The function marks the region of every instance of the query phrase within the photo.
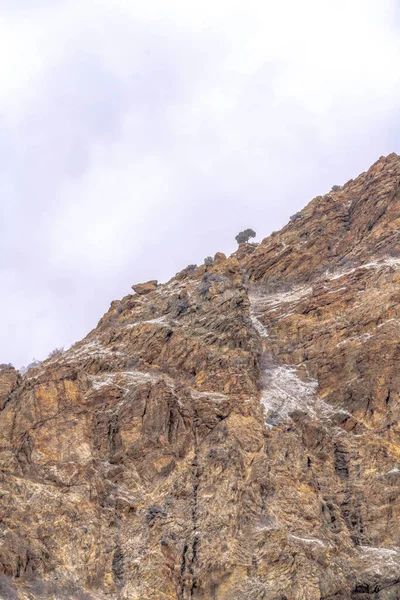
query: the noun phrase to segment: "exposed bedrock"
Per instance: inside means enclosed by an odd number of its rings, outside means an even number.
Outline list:
[[[153,281],[134,286],[136,293],[115,302],[83,341],[21,374],[5,364],[0,369],[0,597],[13,599],[230,600],[393,600],[400,597],[400,441],[399,437],[400,157],[391,155],[378,161],[370,170],[335,191],[315,199],[281,230],[257,244],[242,244],[231,258],[219,253],[211,266],[189,267],[163,285]]]

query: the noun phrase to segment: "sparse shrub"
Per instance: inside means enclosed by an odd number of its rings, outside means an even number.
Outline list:
[[[64,349],[63,347],[59,347],[54,349],[49,353],[48,358],[54,358],[54,357],[62,355],[64,353]]]
[[[169,361],[164,360],[160,360],[162,361],[159,361],[158,365],[161,370],[166,373],[170,373],[170,366],[168,362]]]
[[[244,314],[242,317],[242,321],[245,326],[247,327],[251,327],[252,325],[252,321],[248,316]]]
[[[331,189],[331,191],[336,192],[340,191],[341,190],[341,186],[337,185],[333,185]]]
[[[112,563],[112,567],[113,577],[115,583],[118,587],[123,585],[124,579],[124,555],[119,545],[117,545],[113,555]]]
[[[167,514],[161,507],[157,506],[149,506],[147,510],[146,517],[147,522],[150,523],[158,516],[166,517],[168,515]]]
[[[250,229],[246,229],[238,234],[235,238],[238,244],[244,243],[248,242],[250,238],[254,238],[256,236],[256,232],[254,230]]]
[[[205,282],[200,288],[199,292],[201,296],[206,296],[208,293],[211,287],[211,285],[209,282]]]
[[[302,212],[299,211],[294,214],[290,216],[290,221],[292,221],[292,222],[303,218],[303,216]]]
[[[225,280],[224,279],[224,278],[217,274],[213,273],[205,273],[202,278],[202,280],[204,283],[208,282],[212,282],[219,283]]]
[[[205,266],[212,266],[214,262],[214,261],[213,257],[209,256],[205,258],[204,261]]]
[[[116,310],[117,314],[121,314],[123,311],[123,305],[120,303],[117,308]]]
[[[342,267],[352,268],[353,267],[356,265],[356,261],[354,259],[344,256],[346,257],[341,258],[339,262],[339,266]]]
[[[139,356],[130,356],[127,360],[124,367],[128,369],[136,367],[140,361],[140,360]]]
[[[267,352],[262,352],[259,357],[259,365],[260,371],[268,371],[272,369],[276,366],[276,363],[272,354],[273,353]]]
[[[322,262],[317,266],[315,267],[314,274],[318,276],[323,276],[334,271],[334,267],[335,266],[330,263],[326,262]]]
[[[182,314],[186,311],[189,306],[189,302],[187,298],[181,298],[183,299],[178,299],[176,303],[175,314],[176,318]]]
[[[11,580],[7,577],[1,574],[0,579],[0,597],[4,600],[18,600],[18,596],[14,589],[12,588],[12,584]]]
[[[181,279],[189,278],[193,277],[198,268],[199,267],[195,264],[189,264],[188,266],[183,269],[183,270],[176,274],[176,278]]]
[[[233,365],[231,366],[237,367],[241,366],[243,362],[242,358],[238,357],[234,359],[233,359],[231,364]]]
[[[282,421],[282,416],[278,414],[280,413],[277,411],[272,410],[266,417],[265,420],[269,425],[275,426],[279,426]]]
[[[252,286],[254,293],[269,294],[279,293],[283,293],[288,291],[294,286],[288,281],[282,280],[275,276],[270,276],[266,282]]]
[[[398,247],[392,247],[388,249],[387,253],[388,257],[392,257],[397,258],[400,256],[400,252]]]
[[[27,367],[23,366],[19,368],[19,372],[23,375],[30,369],[38,367],[41,363],[43,361],[40,361],[34,358],[28,365]],[[1,364],[0,367],[1,369]]]

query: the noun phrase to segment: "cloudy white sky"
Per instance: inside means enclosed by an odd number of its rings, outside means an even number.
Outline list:
[[[201,0],[0,0],[0,162],[1,204],[0,238],[1,316],[0,362],[13,362],[16,366],[45,357],[54,346],[68,346],[93,328],[112,300],[129,293],[131,284],[156,277],[163,282],[190,263],[201,263],[205,255],[235,250],[234,236],[243,228],[253,227],[259,240],[280,227],[312,198],[357,175],[382,155],[400,150],[400,13],[397,0]]]

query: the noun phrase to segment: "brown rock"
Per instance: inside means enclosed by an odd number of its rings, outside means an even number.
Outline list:
[[[140,600],[238,600],[250,599],[330,600],[394,600],[400,596],[400,377],[399,373],[400,257],[397,234],[400,227],[400,157],[390,155],[338,190],[313,200],[296,219],[249,251],[239,250],[229,258],[219,254],[210,268],[187,269],[164,285],[148,282],[152,296],[114,302],[97,327],[86,338],[61,355],[43,363],[22,378],[12,369],[0,370],[0,570],[0,595],[37,600],[59,597]]]
[[[10,365],[0,365],[0,410],[2,410],[10,398],[11,394],[17,387],[20,381],[21,377],[18,371],[14,370],[16,369]]]
[[[227,258],[225,254],[221,252],[217,252],[214,257],[214,264],[218,264],[224,262],[226,259]]]
[[[132,289],[138,294],[141,295],[145,295],[153,291],[157,288],[158,284],[158,280],[150,280],[150,281],[143,283],[132,285]]]

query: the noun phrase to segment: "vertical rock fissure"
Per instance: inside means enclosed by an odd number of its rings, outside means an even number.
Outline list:
[[[182,554],[181,568],[180,572],[181,578],[181,583],[179,595],[179,599],[184,597],[184,590],[185,586],[184,581],[184,576],[186,568],[186,559],[188,548],[188,544],[186,543],[185,542]]]
[[[350,454],[344,446],[337,444],[334,448],[334,464],[335,472],[343,483],[343,499],[339,505],[341,514],[354,544],[358,546],[363,543],[364,535],[364,526],[361,507],[362,503],[359,496],[354,490],[351,484],[350,471]]]
[[[169,412],[167,430],[168,441],[170,445],[171,444],[173,443],[173,436],[175,423],[175,419],[174,410],[170,408]]]
[[[201,469],[199,465],[199,447],[197,433],[197,428],[199,424],[199,419],[197,411],[195,409],[193,421],[193,442],[194,454],[191,466],[192,468],[192,496],[191,519],[191,542],[185,542],[182,554],[181,569],[180,571],[181,581],[179,596],[182,600],[192,598],[197,587],[197,580],[195,572],[196,564],[198,556],[198,545],[199,541],[198,526],[198,490],[200,481]],[[191,574],[188,583],[185,578],[186,573]]]
[[[119,543],[118,542],[115,549],[112,560],[112,570],[114,582],[117,587],[121,587],[124,582],[124,556],[123,552]]]
[[[111,457],[114,453],[116,448],[115,439],[116,436],[119,432],[119,422],[118,415],[114,415],[111,420],[109,424],[108,431],[109,451]]]
[[[197,586],[197,579],[195,573],[195,568],[197,560],[199,535],[198,532],[198,490],[200,482],[201,469],[199,465],[199,447],[197,433],[197,429],[199,422],[199,418],[197,413],[195,410],[194,417],[194,458],[192,464],[193,497],[192,512],[192,553],[189,571],[192,577],[190,593],[190,598],[193,598],[194,592]]]

